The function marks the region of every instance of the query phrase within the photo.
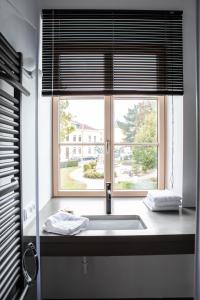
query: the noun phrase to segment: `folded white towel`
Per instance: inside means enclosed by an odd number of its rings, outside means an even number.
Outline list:
[[[149,195],[146,197],[150,200],[149,201],[153,202],[151,203],[154,204],[160,207],[165,206],[177,205],[181,205],[181,203],[182,203],[180,199],[176,198],[168,199],[168,198],[160,200],[152,197]]]
[[[43,226],[43,230],[47,231],[47,232],[59,234],[64,235],[73,235],[78,233],[83,230],[85,230],[89,222],[88,218],[76,216],[66,212],[60,211],[55,214],[47,218],[46,222]]]
[[[179,209],[179,205],[177,204],[168,205],[164,206],[164,205],[161,206],[157,205],[150,200],[149,200],[148,196],[147,198],[145,198],[143,202],[150,210],[155,211],[178,211]]]
[[[166,190],[152,190],[148,192],[147,197],[153,202],[157,205],[172,205],[176,204],[180,205],[181,203],[181,197],[173,192],[174,191]]]

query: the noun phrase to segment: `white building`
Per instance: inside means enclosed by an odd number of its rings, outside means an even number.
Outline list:
[[[93,128],[85,124],[73,121],[72,125],[73,124],[75,128],[75,130],[67,136],[66,135],[66,140],[65,143],[69,144],[67,145],[61,145],[60,150],[60,161],[63,162],[69,160],[82,160],[99,159],[103,158],[103,152],[104,136],[103,129],[99,129]]]

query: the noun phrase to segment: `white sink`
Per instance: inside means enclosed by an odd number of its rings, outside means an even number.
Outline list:
[[[93,215],[91,216],[86,216],[90,221],[88,226],[86,230],[139,230],[146,229],[146,227],[139,215]]]

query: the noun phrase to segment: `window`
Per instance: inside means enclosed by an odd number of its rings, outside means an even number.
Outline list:
[[[69,158],[69,147],[66,147],[66,153],[65,151],[66,155],[66,160],[70,159]]]
[[[53,107],[54,121],[53,125],[54,135],[53,133],[54,141],[54,195],[77,195],[81,192],[82,196],[87,193],[93,194],[103,193],[104,189],[104,170],[105,166],[104,161],[104,153],[105,143],[103,138],[101,142],[93,142],[92,136],[99,134],[104,137],[105,101],[103,96],[99,97],[90,98],[82,97],[62,97],[53,99]],[[77,136],[77,139],[72,142],[67,142],[65,136],[66,132],[73,136]],[[66,147],[72,148],[68,158],[64,157],[62,154]],[[67,120],[64,127],[62,120]],[[95,114],[98,109],[98,115]],[[79,136],[82,137],[80,142]],[[64,161],[69,163],[63,163]]]
[[[79,142],[81,142],[82,138],[80,134],[79,136],[79,140],[78,138]]]
[[[73,154],[76,154],[76,147],[74,147],[73,150]]]
[[[53,170],[54,192],[54,196],[63,196],[67,195],[76,196],[99,196],[105,196],[105,182],[112,181],[112,194],[115,196],[145,196],[148,189],[164,188],[164,97],[152,96],[137,96],[65,96],[53,98],[53,135],[54,149],[53,153],[54,171]],[[82,143],[79,139],[72,142],[66,140],[65,133],[67,132],[75,136],[79,136],[81,129],[82,135]],[[73,151],[69,151],[68,157],[62,155],[64,150],[66,154],[66,147],[73,147]],[[62,125],[63,113],[68,121],[66,127]],[[63,165],[63,160],[70,162]],[[93,139],[90,137],[97,137]]]
[[[73,135],[73,142],[76,142],[76,135]]]

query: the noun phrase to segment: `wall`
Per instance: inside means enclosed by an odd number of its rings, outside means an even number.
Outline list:
[[[54,8],[89,9],[149,9],[164,10],[162,9],[171,10],[183,10],[184,28],[184,87],[183,110],[183,167],[181,171],[178,166],[174,173],[178,178],[182,178],[182,183],[180,183],[182,187],[183,201],[183,206],[195,206],[196,188],[196,122],[195,118],[196,110],[195,71],[195,0],[187,1],[189,0],[134,0],[136,1],[128,0],[108,0],[110,1],[86,0],[83,1],[79,0],[70,1],[62,0],[41,0],[41,4],[42,8]]]
[[[38,29],[38,1],[8,0],[0,0],[0,27],[2,32],[15,49],[23,53],[24,62],[29,57],[33,57],[36,65],[36,58],[38,47],[37,37]],[[23,77],[23,83],[30,92],[32,96],[28,97],[22,96],[22,162],[23,182],[22,186],[23,206],[26,210],[28,219],[24,224],[26,225],[32,220],[35,215],[35,199],[36,195],[35,190],[35,105],[36,97],[38,96],[35,90],[36,84],[36,74],[28,78],[24,72]],[[39,96],[38,107],[39,114],[38,117],[39,135],[38,139],[39,169],[39,194],[41,209],[51,197],[51,174],[52,170],[51,166],[52,160],[51,151],[52,145],[51,140],[52,132],[51,127],[52,123],[51,114],[51,99],[47,100]],[[39,79],[41,85],[41,73]]]
[[[27,217],[28,217],[24,223],[24,227],[35,218],[36,190],[36,179],[35,150],[35,106],[37,97],[36,84],[37,77],[35,72],[32,77],[28,76],[24,71],[23,73],[22,84],[28,89],[31,95],[27,97],[23,95],[21,103],[21,126],[22,170],[22,190],[21,188],[23,207],[27,213]],[[18,51],[22,53],[24,62],[31,57],[34,61],[34,65],[36,65],[38,44],[37,32],[38,28],[38,19],[39,5],[38,0],[33,1],[31,0],[0,0],[0,28],[1,32],[12,46]],[[36,299],[36,296],[32,295],[32,297],[28,292],[27,299]]]
[[[39,206],[41,210],[45,205],[52,197],[52,101],[51,97],[42,97],[41,90],[42,92],[42,74],[43,73],[39,72],[39,87],[38,110],[38,126],[39,130],[38,135],[38,144],[39,166]],[[40,48],[42,43],[42,26],[40,26]],[[42,58],[40,55],[39,60],[39,69],[42,70]],[[41,53],[41,48],[40,51]]]
[[[166,187],[170,189],[174,190],[174,192],[182,196],[183,190],[183,96],[168,96],[166,100],[166,106],[165,104],[166,114],[166,130],[167,134],[166,139]]]
[[[44,296],[50,299],[59,297],[62,299],[69,297],[97,298],[122,297],[191,297],[193,294],[193,255],[174,255],[176,256],[130,257],[89,258],[89,270],[87,275],[83,275],[82,265],[81,262],[82,258],[42,258],[42,264],[43,292]],[[150,9],[183,10],[184,24],[184,91],[183,106],[178,100],[174,100],[174,104],[175,121],[177,125],[175,135],[175,140],[176,152],[174,156],[174,189],[178,192],[183,194],[183,204],[186,206],[194,206],[196,193],[196,123],[195,118],[196,112],[195,102],[196,98],[195,85],[195,0],[102,0],[75,0],[71,1],[67,0],[41,0],[42,8],[97,9]],[[169,179],[170,169],[168,169],[167,181],[169,186]],[[170,113],[170,103],[168,109]],[[170,143],[167,148],[170,149]],[[181,116],[183,111],[183,119]]]
[[[51,199],[52,195],[52,102],[51,98],[44,98],[40,96],[39,97],[38,107],[39,111],[38,119],[39,127],[38,147],[39,155],[39,204],[41,210],[47,202]]]
[[[37,43],[38,1],[24,0],[0,0],[0,24],[1,32],[15,49],[17,51],[22,52],[24,62],[31,57],[34,61],[34,65],[36,65]],[[36,76],[30,77],[23,72],[23,84],[30,92],[30,97],[22,96],[21,126],[22,152],[22,191],[23,207],[27,210],[30,221],[35,214],[35,159],[35,103],[37,95],[36,92]]]

